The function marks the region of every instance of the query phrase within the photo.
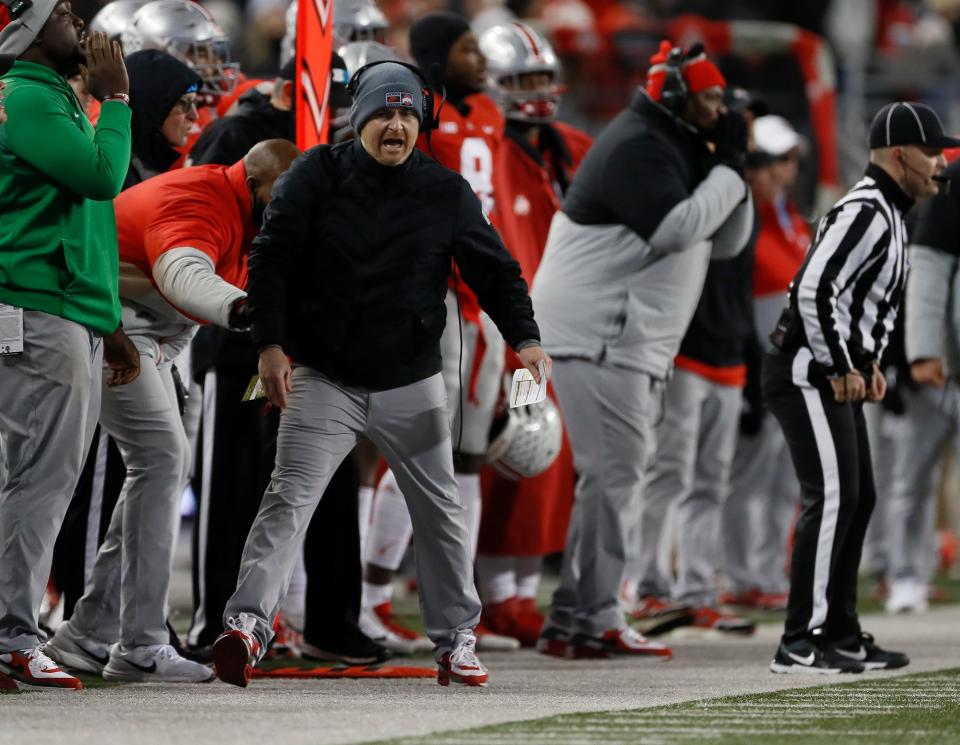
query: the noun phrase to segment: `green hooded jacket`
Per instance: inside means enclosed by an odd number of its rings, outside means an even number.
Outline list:
[[[102,335],[112,333],[120,323],[117,234],[112,201],[121,189],[131,157],[131,108],[119,101],[104,102],[96,129],[92,127],[66,79],[46,66],[18,60],[4,78],[7,122],[0,126],[0,303],[52,314],[77,322]]]

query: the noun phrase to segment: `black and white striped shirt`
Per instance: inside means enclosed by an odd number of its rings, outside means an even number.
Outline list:
[[[894,325],[904,289],[907,270],[906,231],[903,215],[914,204],[890,176],[878,166],[870,164],[863,177],[820,221],[814,241],[800,270],[790,286],[790,304],[801,321],[805,344],[810,350],[816,363],[828,368],[831,374],[844,374],[852,369],[863,369],[881,358]]]

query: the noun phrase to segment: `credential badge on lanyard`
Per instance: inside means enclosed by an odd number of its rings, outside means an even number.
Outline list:
[[[23,352],[23,309],[0,303],[0,355],[6,355],[19,354]]]

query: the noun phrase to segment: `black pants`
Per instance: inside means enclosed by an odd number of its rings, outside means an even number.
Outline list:
[[[770,354],[764,359],[763,390],[765,404],[779,421],[788,444],[801,487],[801,512],[796,528],[791,565],[791,581],[784,640],[788,642],[817,634],[822,642],[836,641],[860,632],[857,610],[857,579],[864,539],[876,497],[868,438],[861,404],[837,403],[828,382],[816,387],[801,382],[806,375],[806,365],[798,364],[798,383],[794,379],[794,355]],[[805,349],[799,355],[810,355]]]
[[[275,409],[265,415],[263,401],[241,402],[251,376],[243,369],[209,373],[204,379],[203,415],[198,446],[195,492],[199,500],[193,547],[193,590],[195,613],[188,640],[192,647],[201,648],[212,644],[223,629],[222,617],[225,606],[236,587],[244,545],[273,470],[280,413]],[[355,633],[361,598],[361,572],[357,496],[359,482],[355,464],[350,457],[339,467],[312,519],[305,540],[304,553],[307,582],[304,638],[314,646],[328,647],[343,634]]]
[[[90,569],[108,528],[126,476],[126,469],[116,443],[98,425],[78,482],[55,545],[51,573],[52,582],[64,595],[64,619],[69,620],[75,605],[84,592],[86,572]]]

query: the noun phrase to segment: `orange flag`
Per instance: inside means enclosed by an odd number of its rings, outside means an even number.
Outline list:
[[[297,67],[296,144],[303,151],[318,144],[326,143],[329,117],[328,103],[330,90],[330,64],[333,40],[333,16],[334,0],[299,0],[298,6],[296,52]]]

